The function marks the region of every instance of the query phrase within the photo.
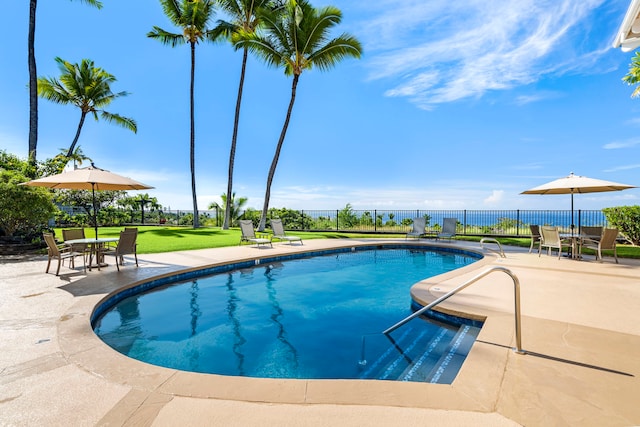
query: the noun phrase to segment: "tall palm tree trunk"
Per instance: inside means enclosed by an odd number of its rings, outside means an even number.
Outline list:
[[[195,118],[194,97],[195,65],[195,43],[191,42],[191,72],[190,95],[190,157],[191,179],[193,206],[193,228],[199,228],[199,217],[197,203],[195,172]]]
[[[35,55],[35,36],[36,16],[37,0],[30,0],[29,28],[28,33],[28,58],[29,80],[29,101],[30,105],[29,122],[29,132],[28,151],[29,161],[32,165],[36,163],[37,140],[38,134],[38,107],[37,84],[37,73]]]
[[[227,196],[225,206],[224,219],[222,229],[228,229],[231,221],[230,215],[231,213],[232,193],[232,186],[234,165],[234,161],[236,149],[241,103],[245,76],[247,57],[248,59],[248,48],[245,47],[243,53],[243,58],[239,85],[235,112],[234,125],[230,152],[228,174],[228,179]]]
[[[76,134],[68,150],[66,155],[66,159],[65,163],[63,167],[63,169],[71,158],[76,145],[80,135],[86,116],[86,112],[82,111],[80,121],[77,130]]]
[[[268,176],[266,189],[263,208],[260,222],[258,228],[259,231],[264,231],[266,223],[266,217],[269,205],[270,193],[271,186],[279,158],[281,150],[286,134],[296,96],[296,90],[299,78],[299,74],[294,74],[291,93],[291,97],[286,117],[271,165]]]

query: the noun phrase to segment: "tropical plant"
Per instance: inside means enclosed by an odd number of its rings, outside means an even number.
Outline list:
[[[229,218],[229,222],[228,224],[232,226],[235,225],[236,221],[241,215],[241,211],[248,201],[248,198],[244,197],[236,198],[235,192],[233,192],[231,197],[232,198],[228,199],[226,194],[222,194],[220,197],[224,206],[220,206],[217,202],[212,202],[208,207],[208,209],[218,209],[223,210],[226,206],[230,206]]]
[[[608,222],[614,227],[616,227],[625,238],[627,240],[634,245],[640,245],[640,205],[635,205],[633,206],[624,206],[605,208],[602,210],[606,217]]]
[[[90,112],[98,122],[98,112],[103,120],[119,125],[136,133],[137,129],[136,121],[101,109],[111,104],[117,98],[127,96],[128,92],[113,93],[110,85],[115,82],[116,78],[101,68],[95,67],[93,60],[83,59],[80,64],[73,64],[57,57],[55,59],[61,72],[59,79],[42,77],[38,78],[38,95],[43,98],[59,104],[71,104],[81,109],[81,115],[76,134],[66,154],[67,159],[71,158],[80,135],[86,117]]]
[[[93,205],[94,197],[91,191],[87,190],[56,190],[54,200],[62,206],[69,206],[81,208],[85,212],[92,227],[96,226],[93,215],[94,203]],[[105,208],[114,204],[120,199],[126,196],[126,191],[95,191],[95,206],[98,210],[99,214],[98,223],[101,223],[102,215],[100,211]]]
[[[630,65],[628,74],[624,76],[622,80],[629,85],[636,85],[636,87],[632,93],[631,97],[636,97],[640,96],[640,52],[636,52],[632,60]]]
[[[197,44],[202,41],[215,41],[216,33],[206,27],[215,13],[213,0],[160,0],[164,12],[173,24],[184,31],[179,34],[169,32],[157,26],[146,35],[150,38],[158,40],[163,44],[174,47],[188,43],[191,51],[190,94],[190,160],[193,213],[193,228],[199,228],[199,221],[196,192],[195,169],[195,116],[194,111],[195,105],[194,101],[195,77],[195,49]]]
[[[51,200],[51,193],[45,189],[17,185],[29,179],[15,172],[5,171],[0,171],[0,230],[6,237],[12,237],[18,233],[31,237],[42,228],[47,226],[49,220],[53,215],[55,207]]]
[[[117,202],[118,205],[126,207],[129,207],[131,211],[140,209],[140,220],[143,225],[144,223],[144,210],[147,205],[149,207],[151,212],[161,209],[161,206],[158,201],[156,197],[152,197],[146,193],[144,194],[138,194],[134,196],[129,196],[121,198]]]
[[[88,161],[92,162],[91,158],[85,155],[79,145],[78,145],[70,157],[66,157],[66,149],[60,149],[61,153],[38,164],[38,171],[40,176],[48,176],[60,173],[62,173],[69,160],[73,160],[74,164],[74,170],[78,165],[82,165],[84,161]]]
[[[241,34],[236,43],[237,47],[247,48],[271,66],[284,68],[285,75],[292,76],[291,96],[285,120],[268,174],[263,208],[258,230],[264,230],[270,197],[271,186],[289,123],[296,95],[298,80],[303,71],[316,67],[323,71],[329,69],[346,57],[360,58],[362,50],[359,41],[354,37],[346,33],[329,40],[329,31],[341,22],[342,15],[340,10],[332,6],[316,9],[306,0],[288,0],[283,10],[264,10],[261,17],[265,33]]]
[[[313,219],[308,215],[300,211],[286,208],[271,208],[269,211],[269,218],[278,218],[282,220],[283,225],[287,228],[301,230],[309,229],[312,227]]]
[[[28,33],[28,58],[29,80],[29,102],[30,106],[29,123],[29,161],[34,165],[36,161],[38,127],[38,103],[37,80],[37,71],[35,53],[35,32],[36,20],[37,0],[30,0],[29,26]],[[97,0],[80,0],[80,1],[98,8],[99,10],[102,6],[102,2]]]
[[[348,229],[353,227],[358,224],[358,218],[351,205],[348,202],[343,209],[338,212],[338,218],[340,228]]]
[[[17,172],[22,175],[27,177],[36,176],[37,170],[29,161],[25,161],[14,154],[5,152],[7,150],[0,150],[0,171],[5,170]]]
[[[220,8],[224,11],[231,17],[230,21],[219,20],[216,29],[219,33],[228,39],[234,44],[246,34],[251,34],[255,33],[260,24],[260,10],[267,7],[273,6],[271,0],[219,0]],[[234,121],[230,151],[229,157],[227,195],[232,194],[234,162],[237,143],[237,137],[246,67],[248,55],[248,46],[242,47],[243,55],[235,109]],[[228,229],[231,220],[232,198],[228,197],[225,204],[224,211],[223,229]]]

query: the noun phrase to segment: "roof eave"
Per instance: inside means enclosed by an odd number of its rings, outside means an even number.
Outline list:
[[[631,51],[640,46],[640,33],[632,33],[632,27],[636,24],[640,24],[640,0],[632,0],[628,8],[622,23],[616,36],[613,45],[614,48],[621,47],[621,50],[625,52]]]

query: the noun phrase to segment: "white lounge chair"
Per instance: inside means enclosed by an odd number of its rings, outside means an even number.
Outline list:
[[[283,241],[287,241],[292,245],[294,241],[298,241],[302,246],[302,239],[298,236],[294,236],[286,235],[281,219],[271,219],[270,223],[273,233],[270,240],[277,239]]]
[[[258,248],[262,244],[268,244],[272,246],[271,240],[266,238],[258,238],[255,233],[253,222],[250,220],[238,220],[241,229],[241,233],[240,246],[244,242],[248,242],[255,243]]]
[[[452,239],[456,234],[457,218],[443,218],[443,224],[441,232],[437,234],[437,239],[444,238]]]
[[[407,239],[410,237],[416,238],[420,238],[426,235],[426,220],[423,216],[422,218],[418,217],[413,219],[413,223],[411,231],[407,233],[405,239]]]

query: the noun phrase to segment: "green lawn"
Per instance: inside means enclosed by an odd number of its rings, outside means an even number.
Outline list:
[[[223,230],[219,228],[201,228],[197,229],[182,227],[138,226],[138,254],[181,251],[231,246],[235,246],[239,244],[241,234],[238,228]],[[370,238],[403,238],[406,234],[369,234],[326,232],[299,232],[295,231],[288,234],[300,236],[303,240],[322,239]],[[640,247],[628,245],[618,245],[618,257],[640,259]],[[502,245],[529,247],[531,239],[525,238],[497,238]],[[124,227],[100,227],[99,232],[100,237],[117,237]],[[458,236],[457,239],[462,240],[479,242],[482,237],[468,236]],[[93,228],[85,228],[86,237],[95,237]],[[55,234],[60,240],[62,235],[62,228],[56,228]],[[591,250],[585,248],[584,253],[593,254]],[[605,251],[605,256],[611,255],[610,251]]]
[[[238,227],[227,230],[223,230],[219,228],[201,228],[197,229],[181,227],[138,226],[138,253],[142,254],[149,253],[158,253],[233,246],[239,245],[241,233]],[[404,237],[404,234],[384,235],[328,232],[292,232],[289,234],[299,236],[304,240],[319,239],[377,237]],[[124,227],[99,227],[99,237],[118,237]],[[95,237],[94,228],[85,228],[85,237]],[[55,234],[60,241],[62,234],[62,228],[55,228]]]

